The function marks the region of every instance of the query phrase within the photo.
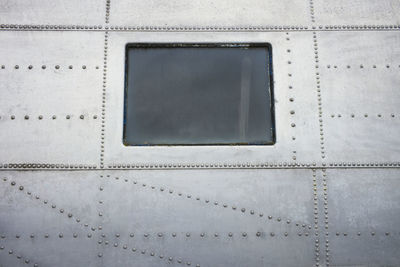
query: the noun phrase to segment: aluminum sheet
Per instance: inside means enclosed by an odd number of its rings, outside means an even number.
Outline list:
[[[105,18],[106,6],[105,1],[97,0],[84,0],[86,1],[72,0],[67,1],[59,0],[43,0],[39,1],[31,0],[2,0],[0,3],[0,24],[50,24],[63,25],[67,24],[72,25],[103,25]]]
[[[330,262],[332,266],[397,266],[400,261],[398,250],[400,243],[400,233],[398,227],[400,220],[399,216],[400,212],[399,204],[400,196],[398,189],[400,182],[399,176],[400,172],[396,170],[327,170],[328,181],[327,185],[328,191],[329,229]]]
[[[310,266],[314,263],[313,194],[313,178],[311,170],[257,170],[201,171],[74,171],[1,172],[0,188],[0,245],[5,247],[0,252],[0,263],[10,266],[18,253],[22,257],[20,261],[29,260],[32,265],[37,262],[39,266],[108,266],[112,265],[127,266],[134,264],[140,266],[173,266],[189,263],[193,266],[276,266],[285,261],[285,266]],[[10,249],[16,252],[13,256],[7,255]]]
[[[105,166],[111,166],[121,164],[204,164],[283,162],[291,163],[320,161],[319,148],[318,114],[315,78],[311,75],[301,75],[300,73],[305,70],[312,72],[314,68],[312,42],[312,35],[308,33],[243,33],[239,35],[231,33],[129,33],[111,32],[108,41],[107,96],[105,143]],[[172,147],[125,147],[122,142],[123,121],[125,44],[131,42],[264,42],[271,42],[273,63],[274,71],[274,86],[276,129],[276,144],[272,146],[202,146],[192,147],[188,146]]]
[[[322,104],[324,115],[324,130],[326,142],[327,160],[334,162],[387,162],[398,161],[400,154],[400,142],[398,137],[400,114],[400,109],[398,104],[400,100],[400,91],[398,90],[400,65],[400,34],[396,32],[359,32],[355,34],[348,32],[318,32],[321,83],[322,99]]]
[[[0,49],[1,66],[0,71],[0,129],[0,163],[49,163],[98,165],[100,154],[101,91],[102,81],[103,34],[95,32],[88,33],[80,32],[1,32],[0,37],[5,44]],[[83,151],[77,152],[84,147]]]
[[[194,1],[175,0],[166,2],[161,0],[147,1],[134,0],[134,1],[123,0],[116,3],[111,4],[110,15],[110,25],[117,25],[142,26],[235,26],[261,25],[305,25],[310,22],[309,9],[309,3],[306,1],[301,1],[297,0],[293,1],[287,0],[278,1],[267,0],[269,1],[252,0],[246,1],[242,0],[238,0],[234,2],[225,0],[214,1],[210,0],[198,2]]]
[[[374,0],[355,0],[351,1],[343,0],[337,0],[333,1],[329,0],[324,0],[320,1],[314,1],[316,18],[316,23],[323,25],[396,25],[400,24],[400,3],[396,0],[382,0],[378,1]]]

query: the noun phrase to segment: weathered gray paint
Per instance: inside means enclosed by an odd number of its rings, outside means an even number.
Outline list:
[[[399,226],[399,135],[400,9],[398,1],[312,1],[208,1],[204,2],[168,1],[45,1],[0,0],[0,201],[0,266],[185,266],[295,266],[399,266],[400,231]],[[124,69],[125,44],[140,42],[205,42],[263,42],[272,44],[273,53],[276,142],[274,146],[215,147],[123,147],[122,140]]]

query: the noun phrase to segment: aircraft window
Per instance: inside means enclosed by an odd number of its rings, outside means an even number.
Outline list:
[[[274,128],[272,78],[272,67],[271,48],[269,44],[128,44],[126,48],[126,67],[124,125],[123,143],[127,146],[136,145],[269,145],[274,144]]]

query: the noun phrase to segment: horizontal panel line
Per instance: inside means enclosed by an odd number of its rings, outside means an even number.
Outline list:
[[[354,165],[351,163],[334,163],[304,164],[296,164],[284,165],[282,162],[275,165],[261,166],[257,165],[251,166],[245,166],[235,167],[227,165],[227,166],[217,164],[212,167],[210,166],[202,166],[199,164],[195,164],[195,166],[188,165],[174,166],[174,165],[163,167],[153,165],[125,166],[126,167],[116,165],[102,168],[92,165],[64,165],[64,167],[59,166],[62,164],[53,164],[42,166],[42,164],[33,166],[32,164],[26,164],[25,166],[18,164],[0,164],[0,171],[36,170],[40,171],[44,170],[71,171],[95,171],[130,170],[229,170],[233,170],[270,169],[307,169],[311,170],[316,169],[400,169],[400,163],[361,163]]]
[[[0,24],[0,31],[99,31],[144,32],[212,32],[216,31],[227,32],[246,32],[250,31],[261,32],[276,32],[299,31],[396,31],[400,30],[400,25],[321,25],[317,26],[311,25],[259,25],[237,26],[153,26],[149,25],[143,26],[118,26],[98,25],[35,25],[25,24],[21,25],[17,24]]]

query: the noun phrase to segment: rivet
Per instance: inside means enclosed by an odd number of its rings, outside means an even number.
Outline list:
[[[15,186],[16,182],[14,181],[12,181],[11,184],[13,186]]]
[[[25,188],[23,186],[19,186],[19,190],[23,191],[22,190]]]

